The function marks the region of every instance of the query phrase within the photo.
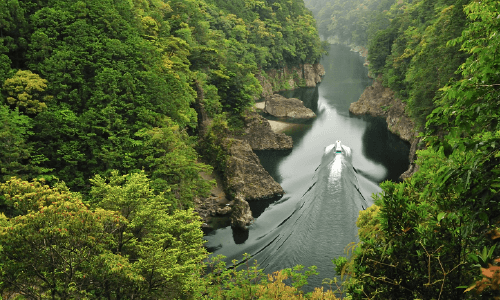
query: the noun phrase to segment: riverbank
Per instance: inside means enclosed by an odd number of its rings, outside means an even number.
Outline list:
[[[410,178],[419,168],[415,165],[416,153],[420,140],[417,136],[417,131],[414,123],[405,111],[406,104],[394,96],[394,92],[388,88],[383,86],[380,78],[376,78],[371,86],[367,87],[358,100],[350,105],[349,110],[353,115],[362,115],[367,114],[372,116],[385,118],[388,130],[400,137],[403,140],[411,144],[409,156],[410,163],[407,170],[400,176],[400,179]]]
[[[202,218],[205,232],[230,225],[235,228],[247,230],[253,219],[248,202],[274,198],[283,196],[283,188],[266,171],[253,151],[258,150],[292,150],[293,140],[283,132],[302,125],[279,120],[269,120],[263,117],[258,113],[265,110],[266,102],[258,102],[243,117],[244,126],[243,133],[229,138],[222,144],[228,156],[226,169],[219,180],[217,180],[217,186],[213,189],[210,197],[196,200],[196,205],[195,209]],[[287,107],[289,115],[299,119],[303,118],[307,109],[299,99],[287,99],[274,93],[284,89],[293,89],[304,86],[315,87],[320,81],[325,72],[323,66],[319,64],[313,65],[304,65],[294,68],[285,68],[281,70],[271,70],[257,76],[263,88],[261,96],[269,101],[279,97],[286,100],[282,102],[293,102],[292,108]],[[209,176],[205,175],[209,179],[215,179],[214,175]],[[219,191],[225,191],[224,196]]]

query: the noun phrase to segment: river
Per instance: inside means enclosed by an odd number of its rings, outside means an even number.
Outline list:
[[[309,278],[309,286],[320,286],[323,278],[332,278],[335,274],[331,259],[345,255],[346,246],[357,241],[356,219],[359,211],[373,203],[372,194],[380,192],[379,183],[385,180],[396,180],[408,167],[409,144],[388,131],[384,120],[367,116],[362,117],[351,115],[348,110],[350,103],[357,101],[364,90],[372,81],[367,75],[367,70],[363,65],[364,59],[344,46],[331,45],[330,54],[321,61],[327,73],[317,88],[303,88],[282,93],[286,96],[299,98],[317,114],[317,118],[285,132],[293,137],[294,149],[288,152],[272,151],[262,151],[257,153],[264,167],[283,187],[285,194],[282,198],[269,201],[256,201],[250,203],[255,219],[248,232],[235,231],[229,227],[217,229],[206,236],[207,246],[215,255],[221,254],[227,257],[227,261],[242,259],[244,253],[251,254],[267,273],[299,264],[306,266],[317,265],[320,275]],[[339,139],[343,146],[342,153],[336,153],[335,149],[327,146],[333,144]]]

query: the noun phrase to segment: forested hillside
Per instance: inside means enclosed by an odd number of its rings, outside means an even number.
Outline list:
[[[500,109],[500,38],[500,2],[491,0],[481,1],[444,0],[440,1],[419,0],[415,1],[397,1],[386,14],[390,19],[390,24],[370,38],[368,59],[372,73],[381,75],[378,79],[395,91],[397,96],[407,104],[406,111],[415,120],[421,141],[417,152],[419,169],[412,177],[400,183],[388,182],[381,184],[383,192],[376,197],[376,204],[360,214],[358,221],[360,241],[349,260],[337,259],[337,264],[348,279],[343,286],[353,299],[495,299],[499,298],[500,250],[498,246],[500,217],[500,126],[498,121]]]
[[[204,249],[199,219],[190,208],[194,198],[208,193],[213,184],[200,178],[200,172],[213,169],[205,162],[219,167],[217,157],[200,158],[199,150],[216,148],[211,137],[198,136],[198,109],[202,107],[220,134],[231,130],[231,126],[260,94],[261,87],[255,76],[262,70],[317,62],[324,53],[312,15],[299,0],[288,1],[122,0],[21,0],[0,0],[0,298],[20,295],[28,299],[156,299],[201,298],[199,290],[212,284],[200,278],[207,253]]]
[[[260,93],[261,87],[255,76],[261,70],[318,61],[324,52],[311,14],[300,0],[132,0],[0,0],[0,297],[34,299],[336,299],[331,291],[303,295],[300,290],[309,275],[315,274],[314,268],[286,270],[267,276],[251,265],[241,270],[227,269],[219,259],[206,264],[199,218],[191,210],[193,198],[207,193],[213,184],[202,179],[199,172],[213,169],[201,160],[223,168],[224,155],[216,141],[238,123],[239,117]],[[500,237],[500,125],[498,121],[500,109],[500,2],[493,0],[387,0],[306,0],[318,19],[319,32],[339,42],[369,47],[370,70],[403,101],[419,132],[418,173],[401,183],[385,182],[374,206],[361,213],[358,221],[360,241],[348,259],[336,259],[338,273],[344,273],[343,299],[490,299],[500,296],[500,250],[497,245]],[[213,123],[200,137],[197,110],[202,106]]]
[[[19,140],[15,149],[5,142],[1,170],[4,181],[12,175],[35,177],[43,173],[47,180],[52,174],[65,181],[72,190],[88,189],[88,179],[95,174],[105,175],[115,168],[125,173],[144,169],[163,190],[179,181],[197,183],[197,171],[205,166],[193,163],[196,159],[184,130],[196,127],[196,113],[193,108],[196,97],[196,82],[203,89],[205,106],[211,117],[222,112],[239,113],[249,106],[261,89],[254,75],[261,69],[318,61],[323,52],[315,28],[314,20],[300,1],[277,2],[272,5],[249,1],[233,1],[234,7],[219,6],[201,1],[45,1],[2,1],[1,54],[2,114],[8,121],[3,122],[6,135]],[[172,156],[171,170],[163,170],[165,158],[159,152],[178,153]],[[158,139],[171,139],[171,143],[160,143]],[[10,127],[19,128],[9,132]]]

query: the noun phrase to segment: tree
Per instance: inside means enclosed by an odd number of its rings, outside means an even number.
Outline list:
[[[35,114],[41,112],[47,108],[46,102],[51,100],[53,97],[48,95],[44,95],[47,87],[47,80],[43,79],[37,74],[35,74],[28,70],[25,71],[19,70],[12,78],[6,79],[3,85],[3,90],[7,95],[6,100],[9,105],[20,108],[20,109],[28,114]]]
[[[323,288],[316,287],[314,291],[306,294],[301,290],[303,286],[307,284],[307,279],[313,275],[318,275],[315,266],[311,266],[306,270],[300,265],[274,272],[273,274],[264,274],[262,269],[259,269],[256,260],[253,265],[249,264],[250,255],[244,253],[244,259],[245,265],[241,268],[236,268],[226,269],[226,265],[222,260],[224,256],[218,256],[209,260],[206,265],[209,273],[204,276],[203,283],[198,287],[194,296],[198,299],[246,299],[286,299],[337,300],[335,293],[331,288],[325,291]],[[233,260],[233,264],[236,264],[236,260]]]
[[[191,210],[173,210],[165,193],[156,194],[150,186],[150,181],[143,172],[120,176],[115,170],[108,179],[97,175],[91,180],[93,187],[91,191],[93,206],[107,210],[118,211],[128,222],[117,228],[115,235],[116,241],[114,252],[119,253],[129,258],[133,270],[144,279],[136,287],[143,297],[151,299],[174,299],[183,294],[189,294],[196,287],[202,261],[206,256],[206,252],[203,246],[203,234],[200,228],[201,223],[198,216]],[[116,289],[116,293],[123,293],[128,289],[130,294],[134,290],[121,287]]]
[[[38,299],[48,297],[55,299],[85,298],[102,299],[174,299],[191,294],[199,283],[201,263],[206,256],[199,218],[192,210],[173,210],[162,193],[158,195],[149,187],[149,180],[143,172],[119,177],[114,171],[108,181],[97,175],[92,181],[92,208],[82,202],[80,195],[69,191],[63,183],[51,188],[41,180],[25,181],[13,178],[0,186],[1,198],[9,208],[6,214],[0,212],[0,243],[2,247],[0,253],[0,290],[24,295],[29,298]]]
[[[0,243],[2,247],[0,255],[2,263],[0,271],[2,278],[0,289],[18,293],[32,299],[51,297],[55,299],[63,299],[85,297],[93,297],[106,282],[100,280],[109,276],[114,284],[125,284],[142,279],[131,272],[128,260],[119,254],[112,253],[114,242],[113,233],[126,223],[125,219],[115,212],[102,210],[91,211],[81,200],[79,196],[70,192],[62,185],[52,189],[40,181],[28,182],[13,178],[0,186],[6,204],[16,211],[17,216],[7,216],[0,212]]]
[[[4,105],[0,105],[0,179],[3,181],[8,179],[12,176],[18,176],[26,178],[33,177],[50,170],[39,167],[38,164],[44,160],[43,156],[34,154],[33,146],[28,141],[31,134],[32,124],[30,118],[24,115],[20,114],[17,108],[13,111]]]
[[[436,107],[427,117],[426,130],[420,134],[427,148],[419,151],[417,163],[419,170],[412,178],[400,183],[386,182],[380,185],[384,192],[375,199],[379,209],[369,214],[360,214],[360,243],[354,252],[353,259],[346,265],[352,277],[348,282],[349,290],[356,299],[368,297],[374,299],[398,298],[449,299],[476,299],[471,290],[486,298],[498,296],[497,258],[499,254],[497,247],[500,218],[500,209],[498,203],[500,192],[500,152],[498,146],[500,142],[500,128],[498,124],[498,64],[492,53],[498,53],[499,44],[496,38],[500,8],[498,1],[472,2],[463,8],[470,22],[462,32],[461,36],[448,42],[449,47],[459,45],[471,56],[457,69],[456,77],[439,91],[434,103]],[[429,24],[449,24],[447,15],[455,8],[450,7],[442,11],[437,20],[425,20]],[[438,30],[430,25],[424,39],[431,43],[440,38],[431,31]],[[418,48],[423,49],[425,45],[420,42]],[[413,58],[412,63],[423,60]],[[413,33],[418,29],[408,27]],[[427,9],[418,5],[417,9]]]
[[[143,144],[139,153],[137,153],[138,159],[138,165],[142,166],[146,172],[150,174],[152,188],[159,192],[163,192],[170,201],[176,203],[176,207],[190,207],[194,197],[201,196],[207,196],[214,183],[207,181],[200,177],[200,172],[211,173],[212,167],[197,161],[198,155],[194,149],[189,145],[189,139],[185,132],[180,131],[179,126],[174,124],[169,120],[165,118],[164,126],[145,130],[141,130],[135,134],[141,138]]]

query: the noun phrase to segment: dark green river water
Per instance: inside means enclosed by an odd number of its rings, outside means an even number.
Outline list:
[[[315,88],[306,88],[282,93],[286,96],[300,98],[306,106],[314,110],[318,117],[287,132],[295,140],[292,152],[264,151],[257,153],[264,167],[283,187],[285,194],[280,200],[250,202],[255,219],[248,232],[237,232],[228,227],[216,230],[206,236],[207,246],[215,255],[220,254],[227,256],[229,262],[233,259],[241,260],[243,253],[250,253],[267,273],[299,264],[306,266],[317,265],[320,275],[309,279],[310,286],[320,286],[322,279],[335,277],[334,267],[330,260],[345,254],[345,247],[357,240],[356,219],[360,211],[373,203],[371,195],[380,192],[379,183],[385,180],[396,180],[408,167],[409,144],[402,141],[386,129],[385,119],[353,116],[348,111],[350,103],[357,101],[364,90],[372,81],[367,75],[367,70],[363,65],[364,59],[344,46],[332,45],[329,55],[321,61],[327,72],[321,84]],[[329,146],[339,139],[343,146],[342,154],[337,152]]]

